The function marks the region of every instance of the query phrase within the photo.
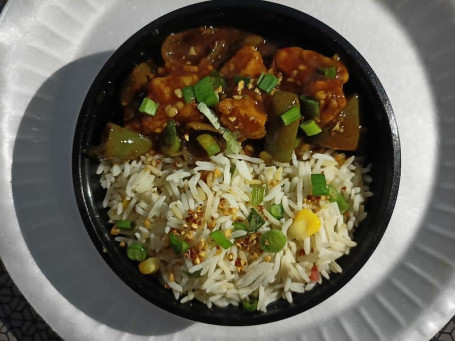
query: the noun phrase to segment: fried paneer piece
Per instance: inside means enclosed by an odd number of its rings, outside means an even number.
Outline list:
[[[235,75],[239,75],[252,77],[257,78],[262,72],[266,72],[266,68],[261,55],[256,48],[250,45],[246,45],[239,50],[233,57],[224,64],[220,71],[221,74],[228,78],[234,78]]]
[[[338,58],[330,58],[311,50],[305,50],[299,47],[291,47],[278,50],[274,57],[274,68],[283,73],[282,88],[300,92],[313,98],[319,101],[320,111],[319,123],[323,126],[334,120],[343,109],[346,103],[345,96],[343,90],[343,84],[348,81],[349,75],[346,67],[340,62]],[[336,74],[335,78],[327,78],[320,72],[323,68],[336,67]]]
[[[267,118],[266,112],[262,102],[257,101],[252,98],[242,98],[238,99],[228,98],[227,99],[220,101],[215,110],[218,112],[221,123],[231,131],[239,131],[243,139],[259,139],[265,136],[266,131],[265,129],[265,125]]]

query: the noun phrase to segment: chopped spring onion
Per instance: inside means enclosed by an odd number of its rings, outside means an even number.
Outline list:
[[[331,184],[330,183],[327,187],[328,194],[330,197],[330,201],[332,202],[336,202],[338,206],[341,213],[345,213],[349,208],[349,204],[346,200],[344,196]]]
[[[240,222],[234,222],[233,225],[233,231],[235,231],[242,230],[247,231],[247,227],[244,223]]]
[[[137,261],[142,261],[146,259],[147,255],[145,248],[141,245],[137,243],[132,243],[134,244],[129,245],[127,249],[127,255],[129,259]]]
[[[281,118],[285,126],[287,126],[300,119],[301,117],[300,111],[298,107],[296,106],[294,106],[288,110],[282,114],[281,113]]]
[[[269,211],[271,215],[275,218],[279,220],[279,219],[283,218],[284,214],[284,209],[282,205],[280,204],[272,204],[270,207]]]
[[[181,255],[185,253],[189,248],[189,245],[183,240],[178,237],[172,233],[169,236],[169,242],[172,249],[176,255]]]
[[[243,308],[247,311],[252,312],[257,310],[258,300],[254,299],[253,299],[249,301],[244,300],[242,303]]]
[[[167,123],[161,134],[160,139],[160,147],[162,152],[169,155],[173,155],[179,151],[181,147],[181,142],[177,133],[176,127],[176,123],[172,120],[167,122]]]
[[[238,154],[241,150],[242,148],[240,142],[237,141],[237,138],[234,133],[227,129],[226,128],[222,134],[223,137],[226,141],[226,147],[227,154]]]
[[[318,196],[327,195],[327,190],[326,179],[324,174],[311,174],[312,192],[313,196]]]
[[[266,73],[262,72],[257,80],[257,84],[259,84],[262,80],[264,78],[265,74]]]
[[[318,72],[324,76],[324,77],[333,79],[336,78],[336,67],[334,66],[330,66],[332,67],[322,68],[318,68]]]
[[[278,83],[278,78],[275,76],[271,74],[265,74],[261,79],[261,76],[258,80],[258,88],[268,93],[270,93]]]
[[[145,97],[142,102],[139,108],[139,111],[146,114],[153,116],[155,116],[157,111],[158,105],[159,107],[158,103],[147,97]]]
[[[210,156],[217,154],[221,151],[220,147],[214,137],[209,134],[202,134],[198,136],[197,135],[196,139],[198,142],[203,148],[207,153]]]
[[[248,232],[252,233],[258,231],[265,223],[265,221],[264,220],[254,208],[252,208],[247,218],[249,224],[248,231]]]
[[[197,107],[200,112],[205,116],[214,127],[215,129],[219,130],[221,127],[218,118],[212,110],[208,108],[207,104],[203,102],[200,102]]]
[[[313,120],[311,119],[302,123],[300,126],[307,136],[313,136],[318,134],[322,131],[318,124]]]
[[[262,235],[260,239],[260,246],[263,251],[271,253],[276,253],[282,250],[286,244],[287,240],[286,236],[280,231],[278,230],[269,230]]]
[[[211,83],[214,89],[216,89],[220,87],[225,88],[226,86],[226,82],[224,78],[222,76],[217,70],[212,70],[209,75]]]
[[[124,229],[127,230],[132,228],[133,227],[132,222],[131,220],[120,220],[115,223],[116,227],[120,229]]]
[[[251,78],[246,76],[238,75],[238,74],[234,76],[234,84],[236,84],[240,82],[240,81],[244,81],[245,86],[246,85],[250,83],[249,82],[251,81]]]
[[[188,103],[195,101],[196,98],[194,92],[194,87],[192,86],[188,86],[184,88],[183,87],[182,91],[185,102]]]
[[[253,205],[257,205],[261,203],[262,203],[264,196],[265,191],[265,187],[264,186],[260,186],[256,184],[255,184],[250,187],[252,187],[251,198],[251,204]]]
[[[230,247],[234,244],[230,241],[229,241],[221,230],[218,230],[210,233],[210,237],[220,246],[225,249],[231,248]]]
[[[312,98],[307,96],[301,95],[300,98],[302,110],[302,113],[305,118],[319,118],[320,114],[320,110],[318,101]]]
[[[237,141],[237,137],[230,130],[226,129],[220,125],[218,118],[214,112],[210,109],[209,109],[207,104],[203,102],[200,102],[197,107],[200,112],[207,118],[214,127],[216,129],[221,133],[223,137],[226,141],[226,152],[229,154],[238,154],[242,148],[240,143]]]
[[[216,105],[219,101],[219,97],[217,93],[216,93],[214,89],[211,81],[210,76],[205,76],[207,77],[202,78],[199,82],[194,85],[194,91],[195,97],[198,102],[203,102],[209,107]]]

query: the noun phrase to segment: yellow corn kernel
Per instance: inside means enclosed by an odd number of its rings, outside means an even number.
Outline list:
[[[309,209],[301,209],[295,216],[292,224],[288,230],[287,234],[290,239],[295,239],[301,241],[314,234],[320,229],[321,225],[319,217],[313,212]]]
[[[125,199],[122,200],[122,205],[123,209],[126,209],[129,204],[131,200]]]
[[[145,275],[152,274],[156,273],[159,269],[160,265],[160,259],[157,257],[151,257],[139,263],[138,267],[140,272]]]

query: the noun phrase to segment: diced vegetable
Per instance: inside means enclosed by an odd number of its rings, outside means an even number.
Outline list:
[[[289,228],[287,234],[290,239],[295,239],[299,241],[302,241],[314,234],[320,229],[321,223],[319,217],[313,212],[309,209],[301,209],[295,216],[292,224]]]
[[[249,224],[248,228],[248,232],[252,233],[258,231],[265,223],[264,219],[260,216],[258,212],[253,208],[252,208],[247,218]]]
[[[355,94],[348,98],[345,106],[336,123],[327,126],[323,128],[321,134],[319,134],[314,142],[323,147],[339,150],[353,151],[357,149],[359,143],[360,135],[359,106],[359,97]]]
[[[322,131],[318,124],[315,121],[311,119],[302,123],[300,126],[307,136],[313,136],[318,134]]]
[[[177,133],[176,126],[175,122],[172,120],[168,121],[166,126],[161,134],[160,141],[160,147],[162,152],[171,156],[177,153],[181,148],[181,142]]]
[[[176,255],[181,255],[185,253],[189,248],[189,246],[185,241],[178,237],[174,234],[170,233],[172,234],[169,234],[169,242],[170,246]]]
[[[274,89],[278,82],[278,78],[275,76],[271,74],[265,74],[261,79],[261,76],[258,80],[258,88],[266,92],[267,93],[269,93]]]
[[[221,151],[220,147],[214,137],[208,134],[203,134],[198,136],[197,135],[196,139],[198,142],[203,148],[207,153],[210,156],[217,154]]]
[[[271,109],[268,114],[267,131],[265,138],[265,150],[272,156],[274,160],[281,162],[289,162],[293,152],[298,129],[299,125],[299,121],[297,120],[287,126],[283,126],[281,114],[293,107],[297,107],[300,111],[300,106],[298,96],[292,92],[277,91],[272,98],[272,102]]]
[[[316,265],[313,265],[312,270],[311,268],[311,273],[309,277],[311,281],[316,282],[318,282],[320,278],[320,274],[318,269]]]
[[[333,79],[336,78],[336,67],[334,66],[330,66],[332,67],[322,68],[318,68],[318,72],[324,76],[324,77]]]
[[[293,107],[285,112],[281,115],[281,118],[285,126],[287,126],[298,120],[300,120],[301,116],[299,108],[296,106]]]
[[[209,108],[208,107],[206,103],[202,102],[200,103],[199,103],[197,107],[200,112],[205,116],[214,127],[215,129],[220,130],[221,126],[219,122],[218,118],[214,112]]]
[[[212,70],[209,75],[211,83],[214,89],[216,89],[220,87],[225,88],[226,86],[226,82],[222,75],[216,70]]]
[[[284,209],[282,205],[280,204],[272,204],[270,207],[269,211],[271,215],[275,218],[279,220],[279,219],[283,218],[284,214]]]
[[[226,142],[226,150],[227,154],[238,154],[242,148],[240,143],[237,141],[237,137],[229,130],[221,126],[219,122],[218,118],[212,110],[208,108],[208,106],[204,102],[200,102],[197,107],[199,111],[203,114],[222,135]]]
[[[147,97],[145,97],[142,102],[139,108],[139,111],[146,114],[153,116],[155,116],[157,111],[158,105],[159,107],[158,103]]]
[[[225,130],[222,134],[223,137],[226,141],[226,150],[227,154],[238,154],[241,150],[242,148],[240,142],[237,141],[237,137],[230,130],[226,129]]]
[[[147,255],[147,253],[144,247],[138,243],[134,243],[130,245],[129,245],[127,249],[127,255],[129,259],[136,261],[142,261],[146,259]]]
[[[119,161],[126,161],[137,158],[137,157],[146,153],[152,148],[152,142],[147,137],[119,126],[113,123],[109,122],[106,127],[106,139],[100,145],[89,148],[87,152],[90,156],[100,159]]]
[[[247,231],[247,227],[244,223],[240,222],[234,222],[233,225],[233,231],[242,230]]]
[[[260,246],[263,251],[271,253],[276,253],[282,250],[286,244],[287,240],[286,237],[281,231],[277,230],[269,230],[262,235],[260,239]]]
[[[143,274],[147,275],[156,273],[159,269],[160,265],[160,259],[157,257],[149,257],[141,262],[138,266],[140,272]]]
[[[256,205],[260,204],[263,200],[265,191],[265,187],[264,186],[260,186],[256,184],[255,184],[250,187],[252,187],[251,198],[251,203],[252,205]]]
[[[324,174],[311,174],[312,192],[313,196],[318,196],[327,195],[327,190],[326,179]]]
[[[341,213],[345,213],[349,208],[350,206],[349,204],[343,195],[331,184],[330,183],[327,187],[328,194],[330,197],[329,201],[334,202],[336,202],[338,206]]]
[[[257,310],[258,300],[254,299],[250,299],[250,301],[248,301],[244,300],[242,303],[243,308],[247,311],[252,312]]]
[[[202,78],[199,82],[194,85],[194,92],[196,99],[199,103],[203,102],[209,107],[216,105],[219,101],[219,97],[217,93],[216,93],[214,89],[211,81],[210,76],[205,76],[207,77]]]
[[[247,85],[251,80],[251,78],[246,76],[239,75],[235,75],[234,78],[234,84],[236,84],[240,82],[240,81],[244,81],[244,84]]]
[[[194,92],[194,87],[192,86],[187,86],[182,89],[182,92],[185,102],[188,103],[195,101],[196,98]]]
[[[300,100],[302,108],[302,112],[303,116],[307,119],[313,118],[314,119],[319,119],[320,115],[320,110],[319,103],[318,101],[307,96],[301,95]]]
[[[127,230],[131,229],[133,227],[132,222],[131,220],[120,220],[115,223],[115,224],[117,228]]]
[[[234,244],[230,241],[229,241],[221,230],[218,230],[210,233],[210,237],[220,246],[225,249],[231,248],[230,247]]]

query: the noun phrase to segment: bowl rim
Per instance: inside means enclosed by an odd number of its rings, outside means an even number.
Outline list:
[[[370,258],[383,236],[391,218],[398,194],[401,172],[401,149],[397,122],[389,99],[381,83],[371,67],[359,52],[342,36],[323,22],[299,10],[280,4],[267,1],[249,0],[215,0],[188,5],[175,10],[157,18],[141,28],[120,45],[99,71],[86,95],[78,118],[74,137],[72,161],[73,182],[77,204],[85,227],[92,241],[105,261],[119,278],[137,293],[153,304],[176,315],[195,321],[220,325],[254,325],[278,321],[306,311],[324,301],[339,290],[354,277]],[[112,68],[120,62],[124,54],[157,27],[182,16],[206,10],[227,9],[239,9],[243,8],[258,8],[271,11],[278,15],[290,17],[302,21],[331,37],[343,48],[343,53],[351,58],[365,75],[383,106],[383,110],[387,117],[388,126],[391,132],[393,153],[392,164],[392,182],[388,192],[388,200],[385,210],[386,214],[381,219],[382,226],[377,232],[377,237],[370,246],[365,256],[353,266],[350,272],[327,291],[322,294],[320,298],[303,309],[291,304],[287,310],[278,314],[252,314],[250,319],[220,318],[215,315],[206,314],[202,317],[180,309],[170,309],[168,304],[163,300],[156,299],[152,300],[137,283],[132,283],[118,267],[113,259],[112,254],[106,249],[99,231],[93,227],[96,225],[89,212],[90,200],[90,190],[83,180],[82,155],[84,131],[89,117],[88,113],[92,102],[100,85],[106,81],[106,76]]]

